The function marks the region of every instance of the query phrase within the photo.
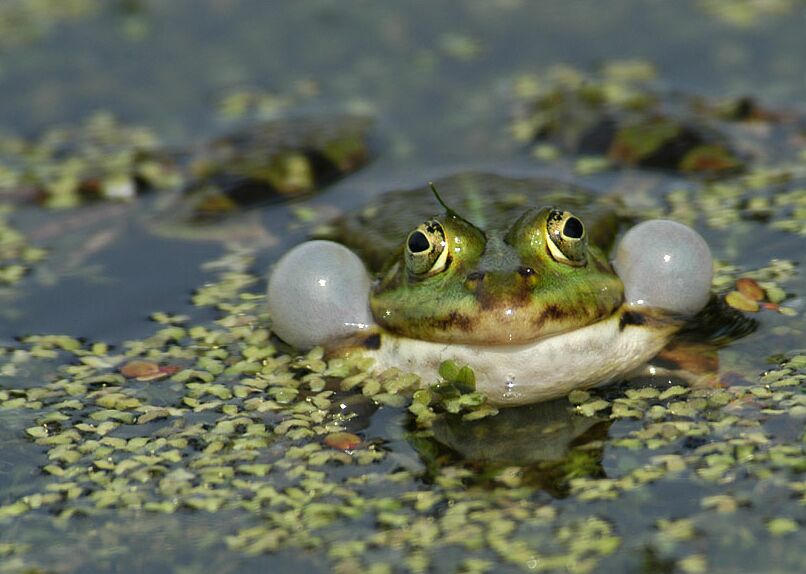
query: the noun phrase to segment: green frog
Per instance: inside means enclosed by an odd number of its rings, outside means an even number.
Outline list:
[[[672,221],[642,223],[622,238],[613,261],[608,257],[619,230],[616,201],[570,185],[550,180],[522,180],[487,174],[462,173],[437,183],[438,193],[425,187],[381,197],[380,201],[336,223],[328,236],[340,243],[313,241],[296,248],[279,261],[269,282],[268,301],[276,334],[300,348],[320,344],[343,351],[359,348],[375,358],[377,368],[398,367],[431,380],[441,361],[450,360],[473,367],[478,387],[494,405],[509,406],[538,402],[618,379],[656,355],[688,317],[708,301],[712,265],[707,245],[693,230]]]

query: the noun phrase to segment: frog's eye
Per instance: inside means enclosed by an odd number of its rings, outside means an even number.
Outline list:
[[[557,261],[575,266],[580,266],[586,264],[587,248],[587,238],[584,226],[581,220],[568,211],[552,210],[548,216],[546,226],[547,226],[548,246],[551,256]]]
[[[406,241],[405,256],[407,269],[413,274],[419,276],[431,275],[443,271],[446,265],[448,252],[443,228],[437,221],[429,221],[417,227],[410,233]]]

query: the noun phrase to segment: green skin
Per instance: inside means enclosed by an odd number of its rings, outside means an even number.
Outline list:
[[[557,183],[514,180],[481,174],[464,174],[436,184],[448,204],[469,213],[466,219],[447,207],[445,214],[431,218],[413,228],[403,243],[389,251],[369,300],[374,319],[387,330],[400,336],[442,343],[488,345],[524,344],[582,327],[610,316],[623,304],[623,285],[607,260],[605,251],[614,235],[614,225],[597,225],[614,219],[610,210],[599,214],[592,229],[585,229],[580,217],[559,207],[526,208],[527,204],[547,198],[555,202],[565,195],[584,212],[601,200],[574,189],[558,189]],[[487,215],[487,225],[475,224],[492,202],[512,188],[525,195],[525,205],[513,204],[503,211],[505,218]],[[349,219],[342,222],[342,239],[361,237],[377,245],[372,232],[388,233],[384,217],[367,212],[374,223],[359,232]],[[436,203],[421,189],[405,198],[410,208],[414,197],[420,202]],[[380,254],[364,252],[371,268]],[[476,197],[464,201],[468,191],[475,191]],[[473,213],[473,201],[481,208]],[[394,207],[389,198],[384,205]],[[493,215],[503,214],[500,208]]]

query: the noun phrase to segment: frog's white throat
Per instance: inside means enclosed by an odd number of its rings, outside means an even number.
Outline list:
[[[459,364],[472,365],[476,378],[476,389],[486,395],[491,404],[499,406],[514,406],[542,401],[563,396],[572,390],[589,388],[619,379],[643,365],[657,354],[681,325],[681,321],[655,310],[626,305],[612,316],[582,328],[527,344],[514,346],[487,346],[437,343],[403,337],[381,335],[379,348],[365,352],[376,360],[376,369],[381,370],[393,367],[418,374],[426,385],[434,380],[441,361],[452,360]]]

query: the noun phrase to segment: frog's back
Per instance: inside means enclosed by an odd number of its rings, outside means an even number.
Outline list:
[[[550,179],[517,179],[498,175],[475,172],[464,172],[436,181],[435,185],[441,197],[450,208],[482,230],[505,230],[520,216],[527,207],[558,206],[572,211],[585,222],[592,242],[607,251],[617,232],[616,201],[571,184]],[[345,216],[336,222],[328,237],[344,244],[359,254],[373,272],[379,270],[392,254],[398,250],[411,230],[443,210],[437,202],[429,186],[425,185],[418,188],[385,193],[359,211]]]

